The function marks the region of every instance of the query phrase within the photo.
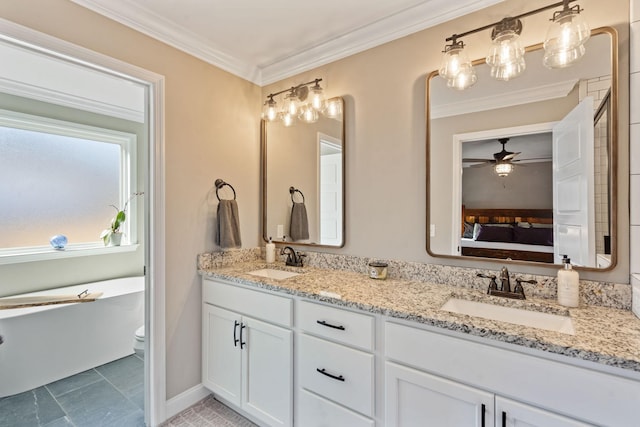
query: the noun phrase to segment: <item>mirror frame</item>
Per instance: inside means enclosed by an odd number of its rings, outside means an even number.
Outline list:
[[[346,241],[346,177],[347,173],[346,168],[347,143],[346,132],[346,119],[345,102],[344,98],[340,96],[334,97],[326,99],[330,101],[340,100],[342,109],[342,124],[341,128],[342,136],[342,160],[341,164],[342,170],[342,239],[340,245],[326,245],[311,243],[288,241],[280,241],[274,240],[274,243],[290,245],[291,246],[304,246],[310,248],[344,248]],[[261,148],[261,183],[262,189],[261,193],[262,201],[261,205],[262,209],[262,238],[264,242],[268,242],[267,230],[267,186],[268,182],[267,173],[267,122],[261,118],[261,128],[260,132]]]
[[[605,268],[589,267],[575,267],[582,271],[606,272],[614,269],[617,264],[618,250],[618,178],[618,74],[618,38],[617,31],[612,27],[598,27],[591,31],[591,36],[606,34],[611,37],[611,98],[610,109],[611,115],[608,125],[611,137],[610,146],[610,164],[611,196],[611,264]],[[426,118],[426,249],[429,256],[436,258],[442,258],[473,261],[493,262],[502,264],[506,263],[516,265],[541,266],[558,268],[559,264],[550,264],[540,262],[457,255],[437,254],[433,253],[430,248],[430,224],[432,204],[430,199],[431,173],[431,160],[430,147],[431,143],[430,104],[431,80],[440,75],[436,69],[428,75],[426,79],[425,114]],[[543,43],[538,43],[525,48],[525,52],[535,51],[543,48]],[[485,58],[472,61],[473,66],[485,64]]]

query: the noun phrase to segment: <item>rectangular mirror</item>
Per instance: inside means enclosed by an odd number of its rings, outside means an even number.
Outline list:
[[[584,57],[570,67],[558,69],[546,69],[542,64],[542,44],[528,47],[525,55],[527,67],[522,76],[506,82],[492,79],[484,59],[473,62],[479,80],[464,92],[449,88],[435,70],[427,79],[427,225],[427,252],[435,257],[477,257],[507,261],[561,264],[562,255],[567,254],[575,265],[590,269],[612,269],[616,262],[617,84],[617,34],[613,28],[593,29]]]
[[[267,241],[270,237],[275,241],[283,241],[283,234],[286,242],[319,247],[344,247],[344,201],[345,197],[344,174],[345,157],[344,104],[343,98],[332,98],[329,102],[339,102],[341,112],[336,118],[332,118],[321,115],[316,123],[304,123],[300,121],[291,126],[286,126],[279,120],[270,122],[262,121],[262,168],[263,238]],[[301,209],[306,210],[306,222],[301,214]],[[294,219],[292,228],[292,212]],[[298,205],[293,209],[294,202]]]

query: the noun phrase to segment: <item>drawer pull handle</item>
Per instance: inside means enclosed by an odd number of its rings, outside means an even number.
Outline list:
[[[317,320],[317,323],[323,326],[324,326],[335,329],[341,330],[345,330],[345,327],[341,325],[335,325],[325,322],[327,321],[321,320]]]
[[[318,368],[317,367],[316,371],[335,380],[341,381],[344,382],[345,380],[345,379],[342,375],[336,376],[330,373],[326,372],[326,371],[323,367],[322,369]]]
[[[239,326],[239,322],[238,321],[234,321],[234,331],[233,335],[234,341],[234,347],[237,347],[237,345],[239,341],[237,338],[237,327]]]

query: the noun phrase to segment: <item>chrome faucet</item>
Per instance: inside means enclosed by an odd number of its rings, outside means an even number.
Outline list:
[[[490,279],[490,283],[486,294],[497,296],[516,299],[526,299],[522,283],[528,283],[533,284],[538,283],[534,280],[525,280],[521,278],[515,278],[516,285],[511,291],[510,277],[507,267],[502,267],[499,278],[500,286],[496,280],[498,278],[494,275],[486,275],[479,273],[476,276]]]
[[[285,246],[281,251],[281,255],[287,255],[285,263],[288,266],[303,267],[303,259],[306,255],[296,252],[293,248],[289,246]]]

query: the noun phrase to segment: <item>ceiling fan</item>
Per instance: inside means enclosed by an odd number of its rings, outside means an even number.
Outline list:
[[[502,150],[493,154],[493,159],[467,158],[463,158],[462,161],[464,163],[480,163],[482,164],[471,166],[474,167],[485,166],[485,165],[501,163],[508,163],[512,162],[515,157],[522,153],[520,152],[511,152],[506,150],[505,146],[509,139],[510,138],[501,138],[497,140],[502,146]]]

